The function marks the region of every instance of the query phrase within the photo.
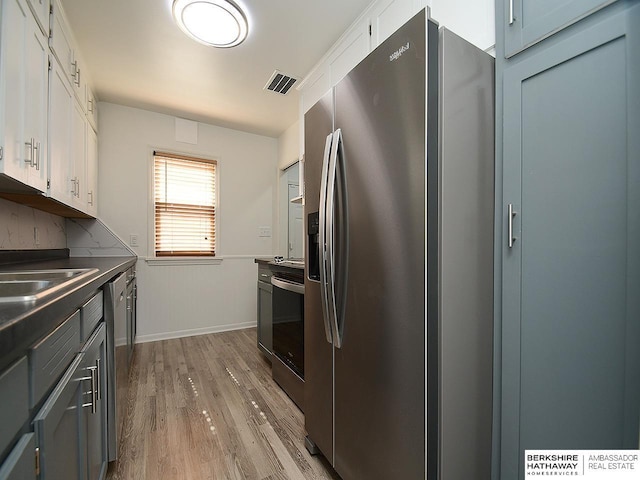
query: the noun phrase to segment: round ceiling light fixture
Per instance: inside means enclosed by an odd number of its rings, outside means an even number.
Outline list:
[[[233,47],[244,41],[248,33],[248,24],[246,16],[239,6],[230,0],[173,0],[173,15],[176,22],[183,32],[200,43],[221,48]]]

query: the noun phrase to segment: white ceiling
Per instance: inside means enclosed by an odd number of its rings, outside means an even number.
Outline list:
[[[199,44],[182,33],[173,21],[171,13],[172,0],[61,0],[91,76],[94,89],[99,100],[142,108],[203,122],[270,136],[278,136],[298,119],[299,92],[293,87],[285,97],[262,89],[275,69],[303,78],[372,0],[235,0],[245,8],[250,24],[249,37],[240,45],[230,49],[218,49]]]

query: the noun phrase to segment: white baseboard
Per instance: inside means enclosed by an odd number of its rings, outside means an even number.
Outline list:
[[[210,326],[209,327],[160,333],[147,335],[137,335],[136,340],[136,344],[165,340],[215,333],[251,328],[255,328],[257,326],[257,322],[244,322],[242,323]],[[116,339],[115,344],[119,346],[126,344],[126,339]]]

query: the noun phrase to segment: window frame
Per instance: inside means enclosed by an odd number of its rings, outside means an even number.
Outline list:
[[[220,235],[220,214],[219,210],[220,200],[220,159],[196,153],[186,153],[165,149],[151,149],[150,154],[150,160],[148,169],[149,175],[149,201],[148,205],[149,217],[148,228],[149,234],[147,263],[151,265],[183,265],[206,264],[218,264],[222,262],[222,258],[219,253]],[[215,164],[214,183],[215,194],[214,205],[214,255],[205,254],[201,255],[193,254],[157,255],[156,248],[156,221],[155,182],[155,160],[157,156],[200,162],[211,163]]]

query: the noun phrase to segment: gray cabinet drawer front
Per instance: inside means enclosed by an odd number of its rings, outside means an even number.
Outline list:
[[[272,270],[268,267],[262,266],[260,265],[258,269],[258,280],[261,281],[269,283],[272,275]]]
[[[79,351],[80,341],[80,310],[76,312],[51,333],[37,344],[29,353],[31,377],[30,401],[29,406],[33,407],[37,404],[48,389],[60,376],[71,362],[75,354]]]
[[[23,357],[6,370],[0,377],[0,453],[7,448],[14,436],[28,419],[29,412],[28,407],[28,377],[27,358]]]
[[[35,463],[34,454],[35,456],[35,435],[30,433],[22,436],[22,437],[0,468],[0,480],[27,480],[36,478]]]
[[[101,290],[100,292],[90,299],[81,309],[81,342],[85,342],[103,316],[103,294]]]

